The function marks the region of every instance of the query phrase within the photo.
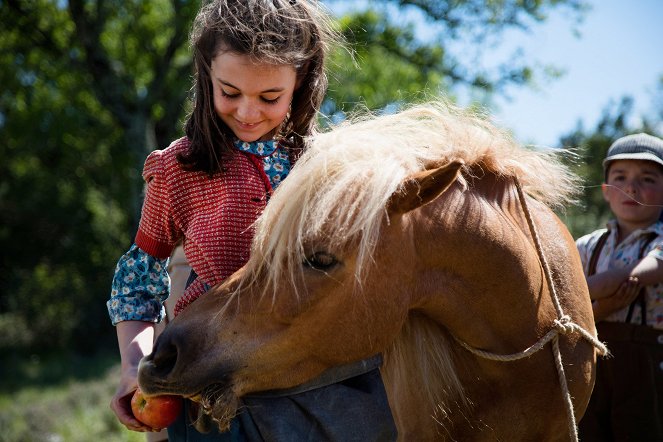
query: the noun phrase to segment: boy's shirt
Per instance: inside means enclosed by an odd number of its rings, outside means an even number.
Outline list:
[[[663,222],[659,221],[646,228],[635,231],[617,246],[615,246],[617,239],[617,224],[614,219],[607,223],[607,229],[610,233],[599,255],[596,266],[596,273],[600,273],[617,268],[623,268],[639,260],[640,249],[649,233],[654,232],[658,235],[644,250],[643,257],[650,256],[663,261]],[[646,287],[646,324],[657,329],[663,329],[663,284],[660,283]],[[587,276],[589,261],[599,239],[606,229],[600,229],[578,239],[576,243],[582,262],[585,274]],[[605,321],[620,322],[625,322],[629,307],[625,308],[607,317]],[[641,308],[636,304],[630,323],[641,324]]]

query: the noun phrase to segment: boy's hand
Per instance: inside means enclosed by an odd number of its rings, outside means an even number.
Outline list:
[[[622,283],[614,294],[608,297],[603,298],[593,301],[593,307],[595,321],[599,321],[631,304],[636,298],[640,292],[641,286],[637,277],[630,277]]]
[[[603,299],[612,296],[618,292],[621,286],[629,280],[635,264],[630,265],[632,266],[610,270],[595,274],[587,278],[588,287],[590,292],[590,298],[593,300]]]

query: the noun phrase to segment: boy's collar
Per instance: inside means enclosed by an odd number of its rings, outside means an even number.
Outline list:
[[[630,236],[636,235],[639,236],[647,233],[654,232],[663,237],[663,221],[659,220],[653,223],[646,227],[633,231]],[[617,234],[618,230],[618,225],[617,220],[613,218],[608,221],[606,225],[607,230],[612,233]]]

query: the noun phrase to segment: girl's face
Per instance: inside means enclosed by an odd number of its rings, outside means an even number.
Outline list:
[[[293,66],[255,63],[247,56],[225,51],[220,53],[212,60],[211,67],[215,112],[240,140],[249,142],[259,140],[271,139],[286,116],[296,87],[296,72]]]
[[[604,198],[609,204],[611,210],[620,224],[626,224],[632,229],[648,227],[658,219],[663,203],[663,172],[662,167],[653,161],[641,160],[614,160],[609,168],[606,185],[602,186]]]

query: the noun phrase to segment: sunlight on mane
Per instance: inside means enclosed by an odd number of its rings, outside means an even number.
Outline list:
[[[356,280],[360,284],[380,232],[380,227],[387,217],[385,207],[391,195],[399,190],[407,177],[419,171],[457,159],[465,161],[465,171],[474,164],[502,176],[517,176],[526,192],[550,206],[560,206],[569,202],[578,188],[577,179],[560,161],[558,152],[526,149],[514,142],[507,132],[496,127],[484,116],[459,109],[442,100],[415,106],[395,114],[376,116],[366,114],[352,118],[327,132],[315,135],[307,140],[307,149],[284,182],[278,188],[258,221],[247,273],[249,283],[262,272],[267,279],[266,289],[279,287],[282,278],[291,281],[300,281],[303,262],[310,247],[321,245],[328,251],[338,251],[352,241],[357,241],[358,254],[355,272]]]

